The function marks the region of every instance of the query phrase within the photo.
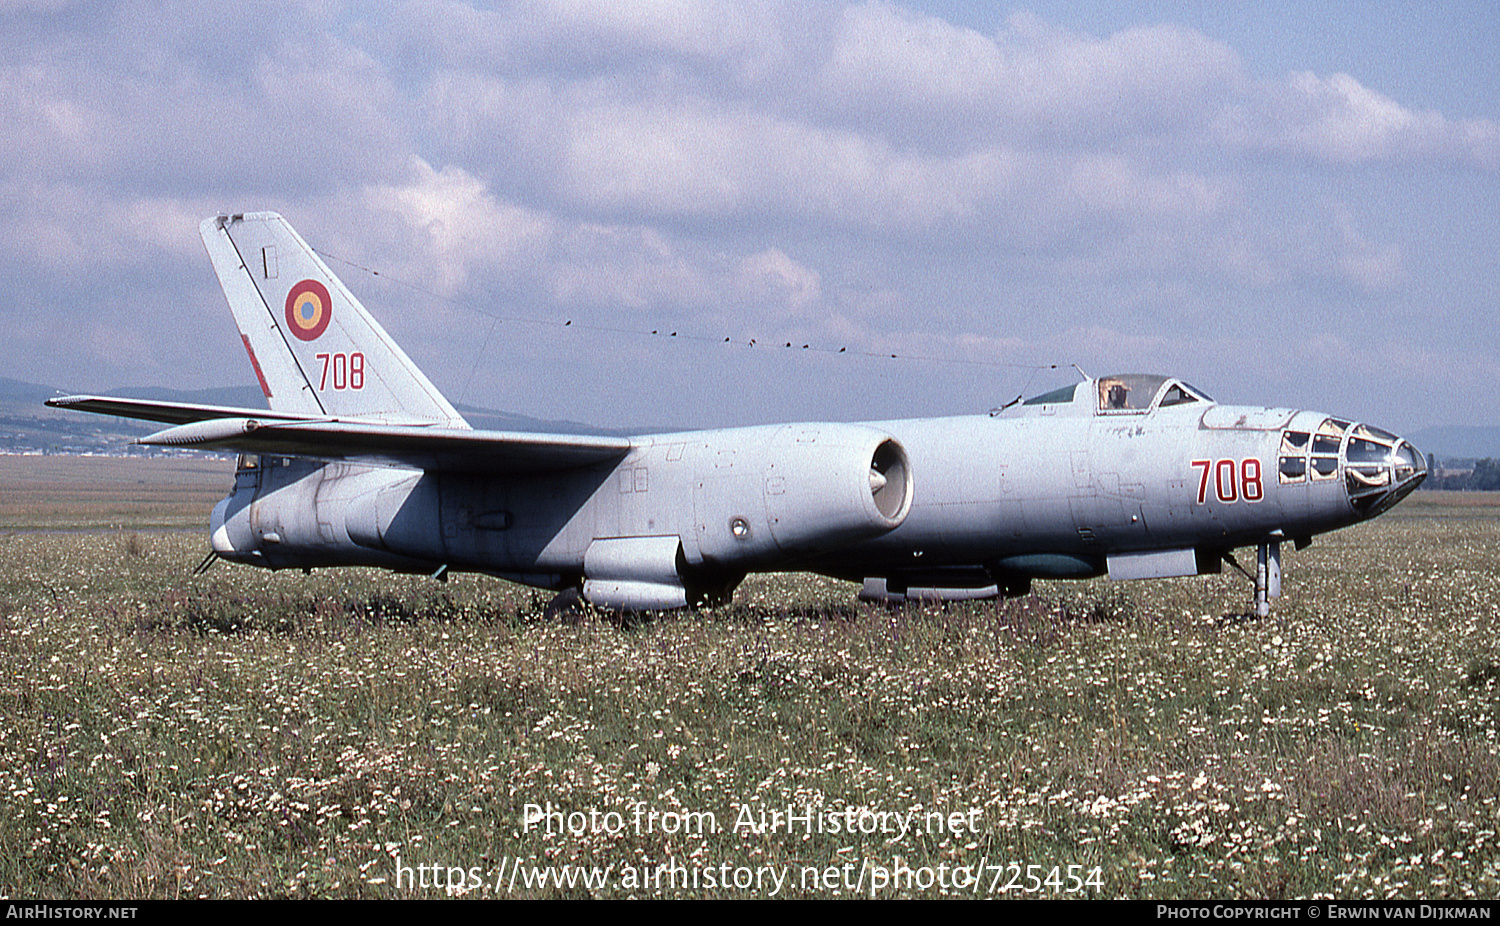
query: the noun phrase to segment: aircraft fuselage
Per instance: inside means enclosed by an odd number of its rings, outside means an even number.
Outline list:
[[[865,582],[865,596],[880,599],[981,597],[1024,591],[1032,578],[1161,577],[1217,571],[1223,554],[1239,546],[1298,541],[1374,516],[1411,489],[1426,471],[1419,453],[1395,436],[1316,412],[1218,405],[1184,389],[1177,404],[1136,409],[1099,409],[1090,401],[1101,380],[1078,385],[1078,401],[1036,402],[984,416],[846,424],[810,423],[651,435],[632,439],[630,452],[617,463],[537,476],[504,477],[298,460],[254,468],[214,513],[214,546],[222,556],[272,567],[365,564],[431,572],[441,567],[486,572],[553,589],[582,586],[591,602],[628,609],[723,600],[748,571],[801,569]],[[886,454],[883,499],[871,489],[872,458]]]

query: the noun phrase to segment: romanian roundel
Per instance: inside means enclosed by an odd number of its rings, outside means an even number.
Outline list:
[[[309,279],[297,283],[288,294],[285,307],[285,316],[290,332],[298,338],[305,341],[315,340],[324,332],[330,322],[332,305],[328,290],[318,281]]]

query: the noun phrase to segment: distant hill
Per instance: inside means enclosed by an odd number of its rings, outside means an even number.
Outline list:
[[[3,377],[0,377],[0,403],[27,403],[40,405],[44,400],[58,393],[48,387],[37,385]]]
[[[1427,429],[1405,436],[1424,453],[1436,455],[1440,459],[1500,459],[1500,427],[1460,426],[1448,426]]]
[[[87,453],[141,452],[141,448],[131,449],[131,441],[153,430],[145,424],[101,416],[67,413],[43,406],[46,399],[63,393],[53,388],[0,377],[0,452]]]
[[[135,439],[161,429],[159,424],[47,408],[44,400],[67,393],[51,387],[0,377],[0,452],[16,453],[29,452],[73,454],[94,453],[148,453],[153,451],[132,444]],[[254,385],[197,390],[176,390],[159,387],[128,387],[106,390],[103,394],[152,400],[239,407],[256,409],[266,407],[263,395]],[[619,429],[602,429],[572,422],[548,420],[461,404],[458,411],[477,429],[599,435],[622,435],[635,432]]]

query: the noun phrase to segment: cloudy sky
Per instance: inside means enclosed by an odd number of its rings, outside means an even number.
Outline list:
[[[197,234],[199,219],[223,210],[283,212],[452,400],[539,416],[607,425],[712,426],[794,419],[850,420],[975,412],[1094,373],[1174,372],[1226,402],[1314,407],[1409,432],[1436,424],[1500,424],[1500,260],[1500,9],[1492,2],[1037,2],[1029,4],[555,0],[493,4],[299,2],[220,4],[0,0],[0,314],[0,375],[83,392],[153,384],[193,388],[254,383]]]

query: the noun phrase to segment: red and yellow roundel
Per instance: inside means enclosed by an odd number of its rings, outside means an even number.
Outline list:
[[[288,294],[285,307],[285,315],[289,330],[298,338],[305,341],[315,340],[326,330],[331,318],[331,301],[328,290],[318,281],[309,279],[297,283]]]

